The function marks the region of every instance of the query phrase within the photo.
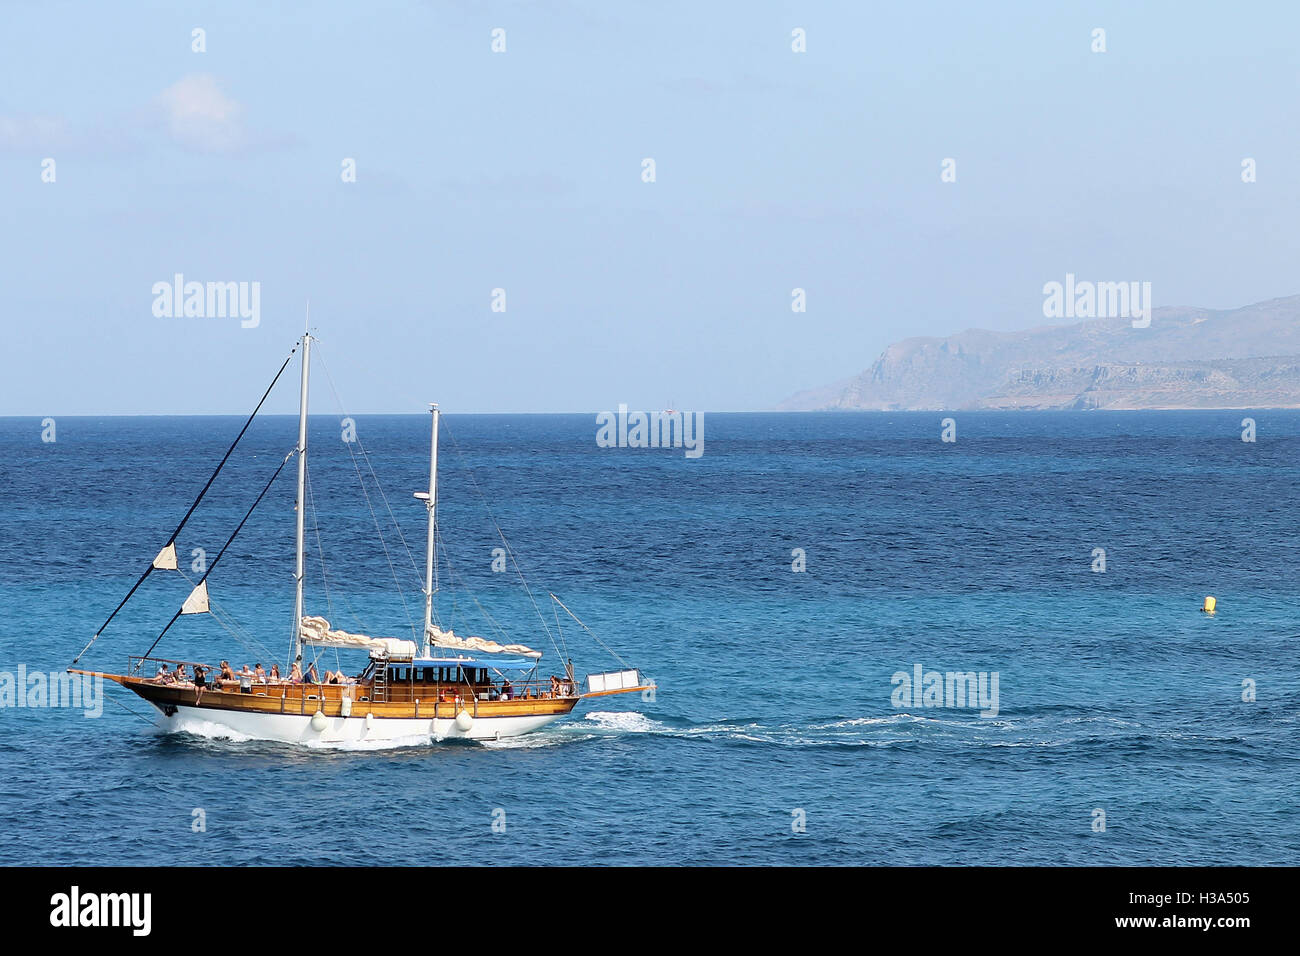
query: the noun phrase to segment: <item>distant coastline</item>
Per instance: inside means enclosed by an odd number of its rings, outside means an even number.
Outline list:
[[[775,408],[782,411],[841,410],[918,411],[953,410],[1193,410],[1259,408],[1300,408],[1300,296],[1291,296],[1226,311],[1179,307],[1155,309],[1148,327],[1123,318],[1108,318],[1008,332],[973,329],[944,338],[911,338],[889,346],[870,368],[852,378],[792,395]]]

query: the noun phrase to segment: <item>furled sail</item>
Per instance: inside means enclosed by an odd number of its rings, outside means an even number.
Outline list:
[[[430,625],[426,632],[432,645],[439,647],[483,653],[506,653],[538,659],[542,656],[542,652],[534,650],[520,644],[503,645],[493,641],[479,637],[460,637],[449,631],[443,631],[435,625]]]
[[[358,649],[382,653],[393,659],[413,659],[416,652],[416,642],[393,638],[378,638],[331,628],[328,620],[319,616],[304,616],[300,623],[300,632],[302,643],[315,646]]]

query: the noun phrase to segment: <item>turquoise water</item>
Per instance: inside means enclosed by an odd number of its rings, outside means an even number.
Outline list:
[[[0,709],[0,863],[498,863],[1295,864],[1300,848],[1297,802],[1300,610],[1297,598],[1300,413],[1264,412],[956,413],[958,441],[940,442],[940,413],[705,415],[705,455],[690,461],[678,450],[597,448],[594,416],[446,416],[442,447],[440,519],[447,550],[438,605],[444,626],[494,637],[470,593],[512,639],[573,656],[579,674],[617,665],[569,619],[550,607],[552,590],[608,644],[659,682],[659,693],[585,702],[569,720],[514,742],[338,752],[156,732],[143,702],[114,688],[97,719],[70,708]],[[37,419],[0,419],[0,671],[64,669],[165,540],[242,423],[236,418],[59,418],[56,443],[43,443]],[[427,482],[428,416],[357,417],[358,432],[384,496],[331,417],[313,417],[307,608],[346,628],[405,637],[422,613],[423,507],[410,496]],[[208,581],[235,634],[210,617],[179,620],[157,654],[266,663],[288,656],[292,614],[293,474],[290,465]],[[259,419],[178,542],[185,570],[195,547],[214,555],[297,436],[292,418]],[[114,671],[149,645],[190,589],[173,573],[153,575],[82,662]],[[998,674],[997,715],[969,707],[893,706],[894,673],[927,670]],[[547,627],[515,576],[491,571],[498,521],[519,556]],[[1239,440],[1246,415],[1257,421],[1258,442]],[[1220,599],[1215,617],[1196,611],[1204,594]],[[806,572],[792,572],[793,549],[804,549]],[[1094,548],[1105,548],[1106,571],[1094,573]],[[412,553],[391,529],[390,508]],[[370,507],[387,535],[380,547]]]

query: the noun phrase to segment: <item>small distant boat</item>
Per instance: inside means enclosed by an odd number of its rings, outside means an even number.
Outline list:
[[[216,671],[201,662],[152,656],[159,642],[181,615],[209,613],[208,579],[226,548],[213,559],[185,602],[145,654],[130,656],[124,674],[70,669],[72,673],[103,677],[137,694],[161,712],[165,729],[184,729],[207,725],[252,739],[312,744],[464,739],[497,740],[531,732],[571,713],[582,699],[650,690],[654,686],[634,667],[587,675],[587,691],[581,692],[570,659],[561,675],[539,675],[541,653],[521,644],[504,644],[442,630],[433,620],[439,407],[431,404],[432,431],[428,490],[415,493],[427,509],[424,630],[420,641],[355,634],[333,628],[325,617],[304,616],[305,530],[308,402],[312,336],[306,333],[299,344],[302,354],[298,439],[227,542],[227,548],[286,464],[297,456],[295,636],[288,678],[281,680],[234,672],[196,680],[196,667]],[[176,540],[293,357],[292,351],[220,464],[166,544],[73,663],[77,663],[153,570],[177,570]],[[304,648],[333,648],[366,651],[369,658],[360,675],[321,680],[311,661],[304,665]],[[552,600],[584,628],[581,621],[552,594]]]
[[[662,414],[669,415],[676,415],[680,413],[675,407],[675,402],[670,399],[667,408],[663,410]]]

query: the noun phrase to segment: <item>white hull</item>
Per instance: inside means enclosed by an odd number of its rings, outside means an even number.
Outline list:
[[[559,714],[475,718],[467,730],[460,729],[453,718],[372,718],[369,727],[365,716],[324,718],[325,726],[320,731],[312,728],[312,716],[256,713],[178,706],[174,715],[162,718],[162,727],[169,732],[190,731],[212,736],[232,735],[243,738],[319,746],[437,743],[446,740],[494,740],[517,736],[536,730],[565,715]]]

